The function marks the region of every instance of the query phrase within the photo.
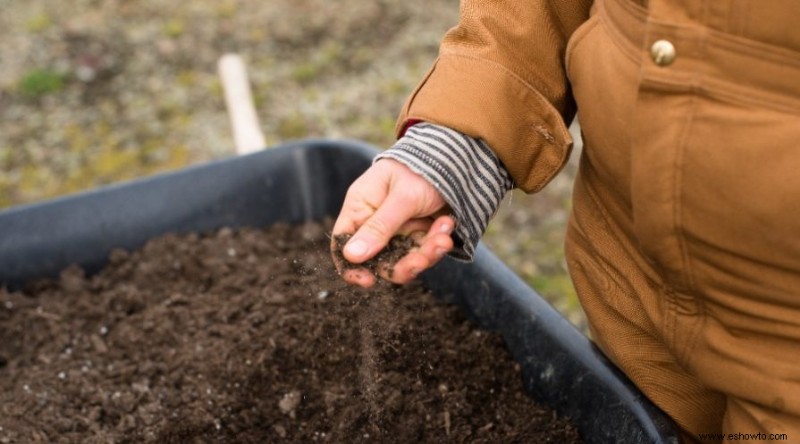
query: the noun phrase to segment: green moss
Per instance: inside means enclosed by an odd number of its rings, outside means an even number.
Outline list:
[[[344,49],[341,43],[337,41],[333,41],[328,43],[324,45],[320,51],[319,56],[319,64],[323,65],[327,65],[333,63],[342,58],[344,51]]]
[[[63,89],[65,77],[61,74],[48,69],[34,69],[25,74],[19,81],[19,92],[25,97],[32,99],[36,99],[44,96],[48,94],[55,93]]]
[[[291,74],[292,79],[297,82],[304,85],[310,83],[320,75],[321,71],[321,67],[318,63],[310,62],[301,63],[294,67]]]
[[[395,117],[384,117],[379,121],[378,128],[378,133],[385,136],[394,138],[394,133],[396,121]]]
[[[169,146],[166,139],[145,134],[138,135],[141,139],[135,148],[125,148],[131,141],[122,139],[114,129],[112,122],[99,121],[85,125],[69,124],[63,128],[63,157],[58,164],[23,161],[19,162],[11,157],[16,152],[6,148],[0,149],[0,161],[13,165],[7,174],[0,174],[0,207],[63,195],[114,182],[131,179],[185,166],[191,161],[191,153],[187,146],[181,145]],[[186,118],[180,114],[170,117],[178,126]]]
[[[175,18],[171,19],[164,24],[163,31],[165,35],[172,38],[176,38],[181,36],[185,31],[185,25],[184,21],[180,19]]]
[[[375,60],[375,54],[372,48],[365,47],[359,47],[352,56],[351,61],[355,66],[360,66],[367,65],[371,63]]]
[[[284,119],[279,123],[277,130],[278,136],[282,139],[294,139],[304,137],[309,133],[309,127],[305,119],[302,115],[296,113]]]
[[[187,88],[195,85],[197,81],[196,76],[194,72],[190,70],[182,70],[177,74],[176,79],[176,83],[180,86]]]
[[[567,301],[576,294],[571,279],[567,273],[556,273],[554,274],[541,274],[531,278],[529,284],[544,296],[551,300],[563,300]],[[567,305],[573,305],[571,302]]]
[[[392,96],[397,96],[404,97],[411,93],[412,86],[406,82],[398,79],[392,79],[385,84],[384,89],[386,93]]]
[[[265,28],[261,27],[255,27],[251,28],[247,35],[248,40],[253,43],[260,43],[264,41],[269,38],[269,34]]]
[[[312,53],[303,61],[296,64],[291,71],[291,76],[293,80],[300,84],[307,85],[318,79],[324,72],[332,66],[336,66],[338,62],[343,56],[344,52],[344,48],[340,42],[330,42],[325,44],[316,51]]]
[[[39,13],[32,16],[25,22],[25,26],[28,31],[32,33],[40,33],[45,31],[51,27],[53,23],[51,18],[48,14],[44,13]]]
[[[208,87],[211,94],[215,96],[220,98],[224,98],[224,89],[220,80],[216,77],[210,81]]]
[[[0,172],[0,208],[12,205],[14,202],[13,198],[15,186],[18,181],[16,171],[13,171],[9,168],[4,167]]]
[[[235,15],[237,10],[237,6],[235,2],[230,0],[226,0],[228,1],[224,1],[217,5],[216,9],[216,13],[217,17],[222,18],[230,18]]]
[[[253,103],[256,110],[262,109],[268,107],[269,103],[268,99],[270,87],[268,82],[265,82],[253,87],[252,91]],[[220,93],[224,95],[224,92]]]
[[[15,164],[14,159],[14,155],[15,151],[9,146],[0,146],[0,172],[6,172],[11,171]],[[0,173],[0,181],[6,176]]]

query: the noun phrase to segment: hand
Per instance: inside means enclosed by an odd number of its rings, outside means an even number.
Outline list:
[[[383,159],[378,161],[353,183],[348,190],[342,209],[333,227],[333,235],[354,234],[342,250],[345,260],[357,265],[371,258],[386,246],[391,237],[396,234],[414,235],[418,246],[397,262],[390,277],[383,271],[379,272],[380,277],[397,284],[404,284],[414,279],[419,273],[435,264],[453,248],[452,233],[455,222],[453,218],[446,214],[448,206],[436,188],[425,179],[401,163],[391,159]],[[337,262],[337,268],[347,282],[367,288],[375,284],[377,277],[365,268],[345,269]],[[336,248],[333,240],[330,248]]]

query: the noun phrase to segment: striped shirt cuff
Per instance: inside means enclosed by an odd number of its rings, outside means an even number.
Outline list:
[[[413,126],[389,149],[378,155],[375,161],[389,157],[402,163],[434,185],[452,209],[456,224],[453,236],[455,247],[450,256],[463,261],[471,261],[477,244],[486,229],[490,220],[496,213],[504,196],[515,186],[509,174],[499,159],[481,139],[476,139],[445,127],[429,123],[420,123]]]

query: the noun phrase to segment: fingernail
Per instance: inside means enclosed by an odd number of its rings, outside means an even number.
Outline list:
[[[440,232],[444,234],[448,234],[451,232],[452,228],[450,224],[448,223],[443,223],[440,227]]]
[[[447,252],[445,249],[441,248],[436,248],[435,250],[435,254],[437,258],[441,258],[444,257]]]
[[[365,241],[359,239],[349,242],[345,247],[345,252],[350,256],[360,257],[366,254],[368,247]]]
[[[416,278],[420,272],[420,270],[416,268],[412,268],[410,271],[410,274],[412,278]]]

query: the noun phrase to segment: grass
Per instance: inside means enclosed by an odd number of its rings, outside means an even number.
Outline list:
[[[31,99],[37,99],[49,94],[60,92],[64,87],[66,76],[53,70],[39,68],[27,72],[19,81],[19,93],[25,97]]]

